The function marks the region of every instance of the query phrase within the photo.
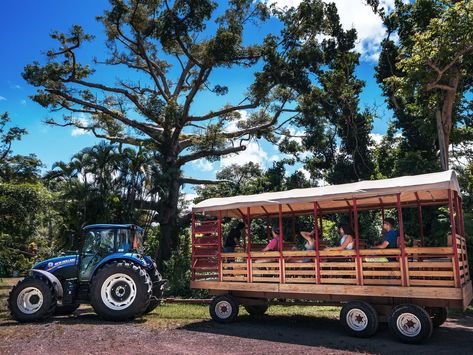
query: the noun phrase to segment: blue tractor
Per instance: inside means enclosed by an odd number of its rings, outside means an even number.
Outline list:
[[[148,256],[143,256],[143,228],[130,224],[97,224],[84,227],[80,251],[76,254],[62,256],[46,260],[35,265],[28,275],[13,288],[9,296],[8,303],[12,318],[20,322],[39,321],[54,315],[70,314],[81,304],[91,304],[98,315],[104,319],[116,321],[128,320],[151,311],[159,305],[166,282],[161,276],[154,261]]]

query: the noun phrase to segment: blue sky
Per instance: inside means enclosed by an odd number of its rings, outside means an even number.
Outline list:
[[[90,135],[67,128],[51,127],[42,122],[52,114],[27,98],[35,92],[21,77],[24,66],[35,60],[42,60],[46,51],[54,46],[48,35],[54,30],[65,31],[73,24],[81,24],[88,33],[94,34],[97,38],[80,53],[83,60],[89,60],[94,56],[105,58],[103,42],[102,27],[95,19],[108,5],[107,0],[88,0],[76,1],[44,0],[40,1],[28,0],[17,1],[11,0],[2,0],[0,4],[0,40],[2,51],[0,58],[0,112],[8,111],[15,124],[28,130],[29,134],[13,146],[14,153],[23,154],[35,153],[49,169],[55,161],[63,160],[67,161],[74,153],[87,146],[94,144],[97,140]],[[363,59],[357,70],[357,75],[366,82],[366,87],[361,97],[362,105],[380,105],[378,112],[381,118],[375,120],[373,134],[384,134],[391,114],[385,107],[383,98],[373,76],[376,56],[383,33],[380,21],[363,5],[362,0],[336,0],[345,27],[356,27],[360,34],[360,40],[358,48],[363,54]],[[242,95],[251,78],[251,73],[239,71],[236,76],[222,72],[215,77],[224,80],[230,89],[229,95],[224,98],[212,99],[214,109],[229,101],[234,102]],[[278,153],[275,148],[264,142],[255,143],[244,153],[245,157],[234,157],[224,160],[222,164],[255,159],[261,162],[263,166],[271,166],[271,160],[277,158]],[[211,178],[220,167],[220,163],[211,164],[204,161],[185,167],[185,173],[197,177]],[[208,109],[209,99],[203,96],[198,100],[195,110],[203,112]],[[97,80],[113,81],[115,74],[97,72]],[[296,4],[298,0],[280,0],[280,5]],[[386,6],[390,6],[391,0],[384,0]]]

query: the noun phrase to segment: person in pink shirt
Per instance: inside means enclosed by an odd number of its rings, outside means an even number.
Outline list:
[[[274,227],[273,229],[272,227],[272,238],[266,246],[266,247],[261,250],[263,252],[274,251],[278,251],[279,241],[279,229],[278,227]],[[271,259],[267,258],[259,258],[255,260],[254,259],[254,263],[265,263],[275,261],[273,260],[277,260],[272,258]]]
[[[273,227],[272,230],[272,238],[269,242],[266,247],[261,250],[263,252],[272,251],[276,251],[278,250],[279,240],[279,228],[277,227]]]

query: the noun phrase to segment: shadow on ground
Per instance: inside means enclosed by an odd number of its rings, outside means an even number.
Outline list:
[[[304,316],[273,316],[269,315],[260,317],[240,316],[236,322],[229,324],[218,324],[212,321],[205,321],[189,324],[179,328],[184,330],[201,333],[213,334],[282,343],[327,348],[335,350],[385,354],[404,354],[409,351],[418,354],[472,354],[473,350],[471,340],[473,336],[473,317],[469,316],[461,318],[449,319],[445,326],[435,329],[431,339],[424,344],[417,345],[401,344],[390,332],[387,324],[381,324],[377,333],[373,337],[365,339],[346,336],[338,320],[325,318],[319,318]]]

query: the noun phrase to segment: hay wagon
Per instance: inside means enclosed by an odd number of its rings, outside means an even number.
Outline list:
[[[212,318],[220,322],[230,322],[236,318],[240,303],[252,314],[263,314],[268,307],[269,300],[276,298],[302,301],[311,304],[341,304],[340,321],[349,334],[366,338],[376,332],[379,322],[388,322],[391,330],[401,341],[413,343],[420,342],[430,337],[434,328],[446,320],[448,308],[465,310],[472,298],[472,286],[469,273],[460,189],[455,172],[444,172],[379,180],[251,195],[208,199],[194,206],[192,216],[192,274],[191,289],[208,289],[214,296],[210,309]],[[399,234],[398,247],[386,249],[367,248],[359,234],[359,215],[365,211],[376,211],[383,220],[386,212],[397,217]],[[347,214],[354,230],[354,250],[323,250],[322,219],[332,214],[340,215]],[[282,236],[290,234],[285,219],[302,218],[309,215],[314,224],[316,250],[292,250]],[[445,235],[442,244],[435,246],[424,233],[423,210],[427,206],[444,206],[449,216],[450,232]],[[252,219],[276,220],[280,229],[278,251],[263,252],[252,244]],[[222,249],[222,220],[234,217],[245,222],[244,247],[236,252],[224,253]],[[413,247],[406,245],[403,217],[409,213],[415,214],[418,230]]]

